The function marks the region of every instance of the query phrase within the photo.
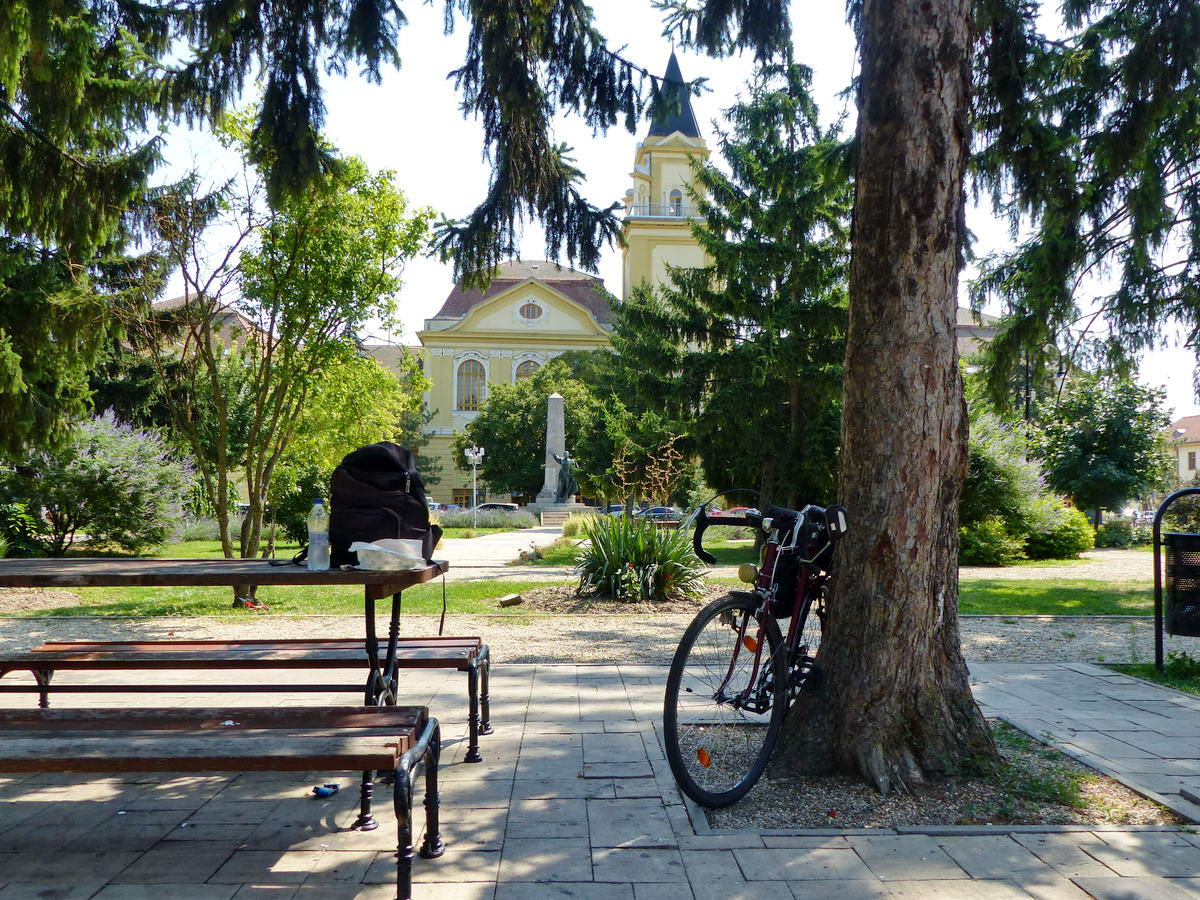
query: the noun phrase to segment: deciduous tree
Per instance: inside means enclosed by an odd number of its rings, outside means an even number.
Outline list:
[[[1047,483],[1055,490],[1071,498],[1078,508],[1093,511],[1093,523],[1098,530],[1104,509],[1120,509],[1123,504],[1164,487],[1168,461],[1163,429],[1168,423],[1163,392],[1123,378],[1081,376],[1074,379],[1057,404],[1042,414],[1042,421],[1033,433],[1034,450],[1042,462]]]

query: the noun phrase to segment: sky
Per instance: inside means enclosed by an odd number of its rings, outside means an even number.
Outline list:
[[[414,206],[429,206],[453,219],[466,216],[486,193],[490,166],[482,154],[482,130],[477,122],[463,117],[449,72],[461,64],[467,44],[462,21],[453,35],[442,33],[442,3],[403,3],[409,22],[399,34],[400,70],[386,70],[381,85],[372,85],[353,71],[346,78],[325,78],[327,111],[326,134],[342,152],[362,157],[372,168],[396,170],[397,183]],[[839,95],[855,71],[856,48],[840,2],[809,2],[792,4],[794,57],[813,68],[813,91],[826,122],[848,113],[847,126],[852,127],[853,106]],[[587,175],[581,191],[598,207],[620,200],[629,186],[635,148],[649,126],[643,121],[634,135],[620,126],[597,136],[578,118],[558,117],[555,138],[573,147],[578,167]],[[598,0],[593,4],[598,27],[627,58],[656,73],[664,71],[672,47],[649,0]],[[751,57],[716,60],[678,50],[684,78],[706,77],[708,90],[692,102],[704,136],[715,149],[714,131],[723,111],[734,103],[755,69]],[[452,287],[451,267],[434,259],[418,258],[407,263],[399,303],[403,333],[372,337],[416,344],[415,332],[434,314]],[[1166,388],[1175,417],[1200,413],[1192,388],[1193,353],[1177,349],[1151,352],[1141,363],[1142,381]],[[176,129],[169,138],[167,178],[194,168],[215,182],[238,170],[236,162],[204,133]],[[1008,245],[1007,230],[986,209],[968,209],[968,225],[979,238],[978,253]],[[599,272],[611,292],[621,291],[620,250],[612,247],[604,255]],[[541,229],[533,225],[526,226],[520,248],[524,259],[545,257]]]

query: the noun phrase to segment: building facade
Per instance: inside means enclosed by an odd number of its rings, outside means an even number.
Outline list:
[[[416,352],[433,387],[425,395],[426,408],[433,414],[428,426],[429,443],[421,452],[440,461],[440,482],[427,488],[430,500],[465,505],[471,503],[471,475],[456,468],[452,453],[454,439],[477,414],[493,384],[510,383],[531,375],[553,358],[569,350],[591,350],[610,346],[613,297],[598,277],[542,260],[506,262],[484,291],[455,286],[436,313],[417,334],[420,345],[404,349],[388,345],[370,349],[384,366],[393,366],[398,352]],[[646,136],[635,150],[633,184],[625,198],[622,299],[641,283],[654,285],[666,280],[667,267],[705,265],[705,255],[691,234],[689,220],[694,210],[687,191],[692,182],[691,159],[707,159],[709,151],[700,133],[678,62],[672,52],[664,80],[677,91],[678,108],[652,122]],[[480,484],[481,499],[510,500],[508,496],[493,494]]]
[[[1192,485],[1200,475],[1200,416],[1187,416],[1176,420],[1167,428],[1167,446],[1171,456],[1173,473],[1175,477],[1175,485],[1180,487]]]

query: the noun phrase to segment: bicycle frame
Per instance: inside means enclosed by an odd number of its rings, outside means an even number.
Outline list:
[[[720,696],[734,675],[743,648],[754,653],[753,666],[746,686],[732,702],[736,708],[753,708],[751,698],[763,689],[761,680],[770,669],[762,665],[765,624],[768,618],[779,619],[775,612],[779,589],[786,586],[777,582],[778,564],[788,555],[794,555],[798,566],[789,615],[791,620],[780,649],[786,649],[789,670],[796,664],[802,625],[810,614],[812,605],[830,577],[813,563],[832,545],[833,536],[827,534],[824,543],[807,559],[800,555],[802,532],[809,524],[807,516],[810,510],[819,508],[808,506],[797,513],[792,528],[785,532],[774,527],[770,517],[765,517],[758,523],[747,517],[745,524],[758,524],[770,530],[761,566],[750,593],[759,601],[753,615],[758,626],[752,649],[747,642],[749,617],[743,616],[738,628],[736,645],[726,675],[717,689]],[[701,524],[696,536],[697,549],[704,528],[713,521],[704,516],[702,507],[698,512]],[[742,519],[735,522],[719,521],[715,524],[743,524]]]

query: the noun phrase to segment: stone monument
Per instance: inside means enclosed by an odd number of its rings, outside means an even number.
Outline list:
[[[565,442],[565,398],[556,392],[548,397],[547,410],[546,441],[544,461],[544,483],[534,502],[526,508],[535,513],[560,513],[566,515],[573,511],[590,509],[583,504],[574,502],[573,496],[568,496],[561,502],[558,497],[560,484],[560,460],[568,457]],[[567,481],[573,483],[574,479],[571,473],[575,461],[571,458]]]

